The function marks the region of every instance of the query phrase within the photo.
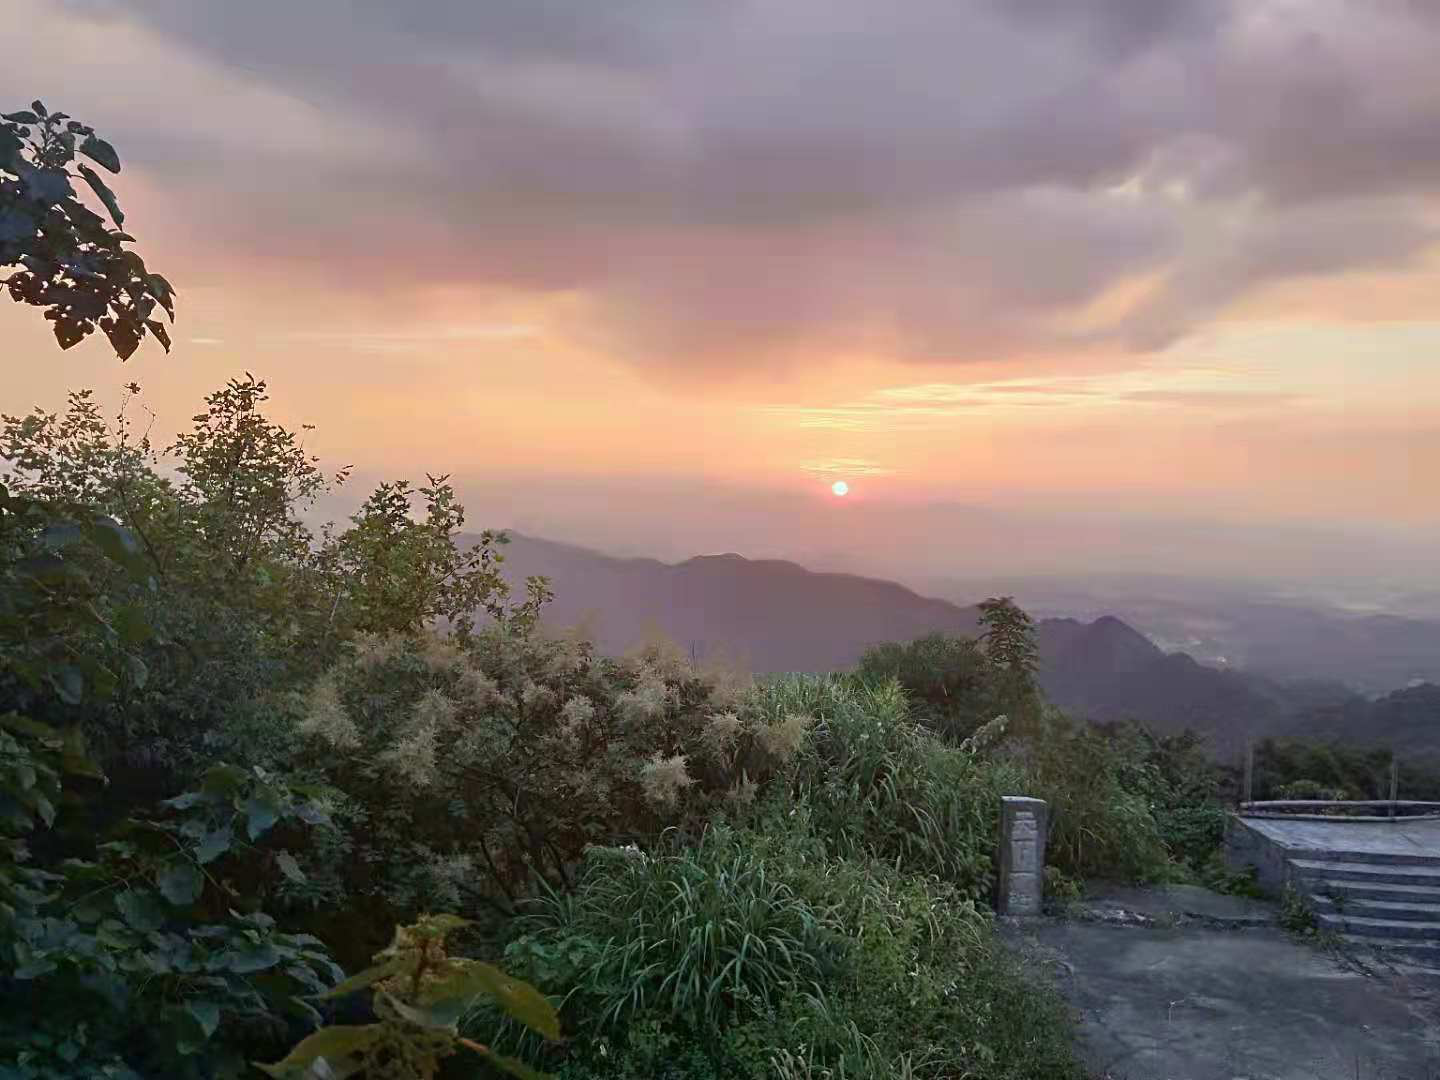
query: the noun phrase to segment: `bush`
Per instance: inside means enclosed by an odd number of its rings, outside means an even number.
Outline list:
[[[872,684],[894,679],[904,688],[915,710],[916,719],[943,737],[958,743],[996,716],[1005,712],[1005,698],[981,644],[975,639],[936,632],[907,643],[886,643],[866,650],[857,668],[861,678]]]
[[[595,848],[590,851],[575,892],[534,901],[518,924],[533,934],[510,945],[506,959],[521,962],[549,985],[565,986],[579,1022],[606,1030],[618,1030],[641,1014],[658,1013],[688,1017],[692,1025],[714,1031],[777,1008],[787,995],[818,992],[837,962],[843,935],[832,910],[814,907],[764,860],[740,845],[726,829],[717,826],[696,846],[653,856],[636,848]]]
[[[372,905],[372,931],[426,910],[443,908],[505,916],[540,884],[569,889],[583,852],[591,844],[652,840],[669,826],[696,821],[728,792],[728,771],[701,768],[714,715],[732,700],[727,688],[658,648],[618,661],[598,658],[585,642],[488,628],[463,641],[424,634],[365,638],[309,690],[298,729],[305,742],[303,766],[342,793],[335,813],[352,838],[334,871],[344,893]]]
[[[0,901],[0,995],[8,1004],[0,1026],[0,1052],[18,1064],[11,1075],[25,1080],[144,1075],[195,1079],[237,1075],[245,1070],[244,1048],[279,1044],[296,1033],[296,1021],[316,1023],[320,1016],[303,998],[323,990],[341,974],[319,939],[285,932],[259,906],[268,877],[301,873],[288,851],[260,845],[262,838],[324,820],[320,810],[277,778],[219,765],[208,772],[202,788],[168,801],[162,815],[128,820],[119,836],[95,847],[90,859],[65,858],[53,870],[29,871]],[[56,773],[47,769],[45,801],[56,793]],[[6,726],[34,735],[34,726],[17,726],[11,716]],[[0,803],[4,802],[9,779],[0,775]]]
[[[1049,833],[1046,859],[1070,877],[1157,880],[1170,872],[1170,857],[1156,817],[1153,793],[1161,781],[1153,764],[1143,762],[1113,737],[1051,711],[1041,732],[1014,751],[1026,777],[1026,792],[1049,803]]]
[[[786,809],[777,800],[754,831],[716,826],[698,846],[653,855],[622,848],[593,852],[575,895],[539,901],[518,923],[523,932],[506,950],[507,966],[564,994],[566,1015],[580,1036],[557,1070],[564,1078],[840,1076],[862,1078],[971,1076],[1057,1078],[1080,1075],[1070,1052],[1068,1016],[1056,997],[1025,982],[992,936],[986,915],[951,885],[875,861],[832,857],[803,805]]]
[[[833,855],[890,861],[908,873],[932,875],[957,886],[965,896],[976,899],[987,895],[993,882],[993,855],[996,842],[1000,796],[1018,789],[1020,775],[1005,765],[988,762],[979,752],[951,746],[909,720],[906,697],[896,681],[873,684],[842,677],[794,677],[760,688],[751,707],[770,715],[803,713],[817,720],[792,769],[790,787],[794,800],[808,807],[817,832]]]

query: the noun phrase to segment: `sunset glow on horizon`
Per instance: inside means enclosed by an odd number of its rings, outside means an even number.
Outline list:
[[[565,20],[521,5],[424,4],[414,14],[320,2],[277,10],[265,5],[118,0],[58,6],[15,0],[28,40],[0,73],[0,108],[41,97],[94,125],[119,147],[126,166],[114,183],[146,261],[176,284],[180,311],[171,355],[149,344],[122,367],[98,340],[58,354],[46,326],[18,305],[0,302],[0,330],[11,345],[5,411],[62,407],[66,390],[88,386],[113,407],[125,382],[139,381],[160,435],[184,424],[208,391],[246,370],[268,380],[278,420],[316,425],[307,445],[330,467],[353,463],[360,478],[452,473],[477,525],[523,526],[630,550],[691,543],[668,519],[703,519],[719,550],[836,550],[822,506],[864,486],[845,515],[959,506],[1351,530],[1360,522],[1419,546],[1440,532],[1440,211],[1439,20],[1410,5],[1366,9],[1364,35],[1347,5],[1318,1],[1303,20],[1285,2],[1165,4],[1150,17],[1071,19],[1055,5],[792,5],[576,7]],[[1375,119],[1370,141],[1346,142],[1314,129],[1320,99]],[[801,518],[782,525],[768,507],[789,502]],[[1195,559],[1216,551],[1195,527]]]

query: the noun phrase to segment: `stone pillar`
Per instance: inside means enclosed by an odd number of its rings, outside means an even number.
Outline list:
[[[1001,811],[999,873],[997,902],[997,910],[1000,915],[1024,916],[1040,914],[1043,888],[1044,855],[1046,842],[1047,804],[1042,800],[1027,797],[1003,796]]]

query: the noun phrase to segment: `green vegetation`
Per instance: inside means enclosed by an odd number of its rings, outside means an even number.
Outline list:
[[[68,349],[101,328],[122,361],[132,355],[148,332],[168,351],[171,344],[164,323],[155,317],[158,309],[174,322],[174,290],[162,276],[149,272],[139,254],[123,246],[134,239],[122,230],[125,218],[113,191],[82,155],[114,175],[122,168],[116,150],[89,127],[60,112],[50,112],[37,99],[28,109],[0,115],[0,268],[18,268],[1,280],[13,300],[43,308],[61,348]],[[77,197],[76,182],[83,182],[101,203],[107,217],[96,213]]]
[[[872,649],[853,673],[751,681],[698,667],[663,643],[615,659],[538,627],[549,587],[534,579],[516,599],[500,574],[505,537],[490,531],[462,550],[463,510],[445,476],[380,484],[344,527],[309,528],[305,511],[349,477],[324,474],[297,434],[266,417],[267,384],[248,376],[220,387],[172,444],[157,447],[132,421],[138,386],[112,419],[82,390],[59,412],[2,417],[0,506],[0,1068],[3,1080],[257,1075],[399,1077],[530,1075],[534,1066],[566,1078],[1079,1078],[1066,1009],[1052,992],[1029,984],[993,933],[989,908],[1000,795],[1026,792],[1052,804],[1051,890],[1073,896],[1085,878],[1214,878],[1226,780],[1193,740],[1075,724],[1046,705],[1036,685],[1034,626],[1008,598],[985,603],[979,640],[938,635]],[[171,290],[81,210],[59,178],[78,152],[119,167],[106,143],[37,104],[0,127],[0,260],[21,264],[11,295],[45,307],[66,347],[99,324],[122,357],[161,326],[148,316]],[[77,166],[120,224],[113,196]]]
[[[295,434],[265,418],[266,385],[247,376],[212,394],[188,430],[163,450],[134,434],[125,410],[107,423],[87,392],[73,394],[65,413],[3,418],[3,669],[1,994],[19,1003],[0,1023],[6,1077],[246,1076],[262,1061],[274,1076],[367,1076],[464,1076],[541,1067],[562,1077],[1078,1077],[1064,1006],[1025,980],[989,927],[999,795],[1027,790],[1053,802],[1055,888],[1098,874],[1150,879],[1176,873],[1211,840],[1193,744],[1072,724],[1039,700],[1029,619],[1006,600],[990,605],[981,641],[938,638],[875,650],[856,673],[750,681],[698,667],[663,643],[607,659],[582,640],[541,633],[542,581],[515,602],[499,573],[503,536],[460,551],[462,512],[444,478],[381,485],[343,529],[309,530],[301,510],[346,477],[324,477]],[[547,1001],[559,1020],[509,1006]]]

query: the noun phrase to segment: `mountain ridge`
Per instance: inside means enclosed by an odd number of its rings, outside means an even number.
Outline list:
[[[828,671],[853,667],[866,648],[887,641],[907,641],[934,631],[974,635],[980,627],[978,608],[924,595],[900,583],[852,573],[813,571],[786,559],[751,559],[733,552],[695,556],[672,564],[649,558],[612,556],[578,545],[511,532],[501,570],[513,585],[534,574],[548,577],[556,595],[544,618],[551,627],[581,626],[603,652],[617,654],[656,634],[671,638],[697,658],[727,660],[760,674],[788,671]],[[1241,671],[1208,667],[1183,652],[1167,652],[1123,619],[1105,614],[1089,622],[1066,617],[1037,620],[1041,684],[1050,700],[1073,714],[1099,721],[1134,719],[1164,733],[1191,727],[1208,735],[1217,754],[1234,755],[1247,739],[1284,731],[1288,718],[1304,704],[1352,715],[1358,695],[1337,686],[1306,684],[1298,698],[1287,684]]]

